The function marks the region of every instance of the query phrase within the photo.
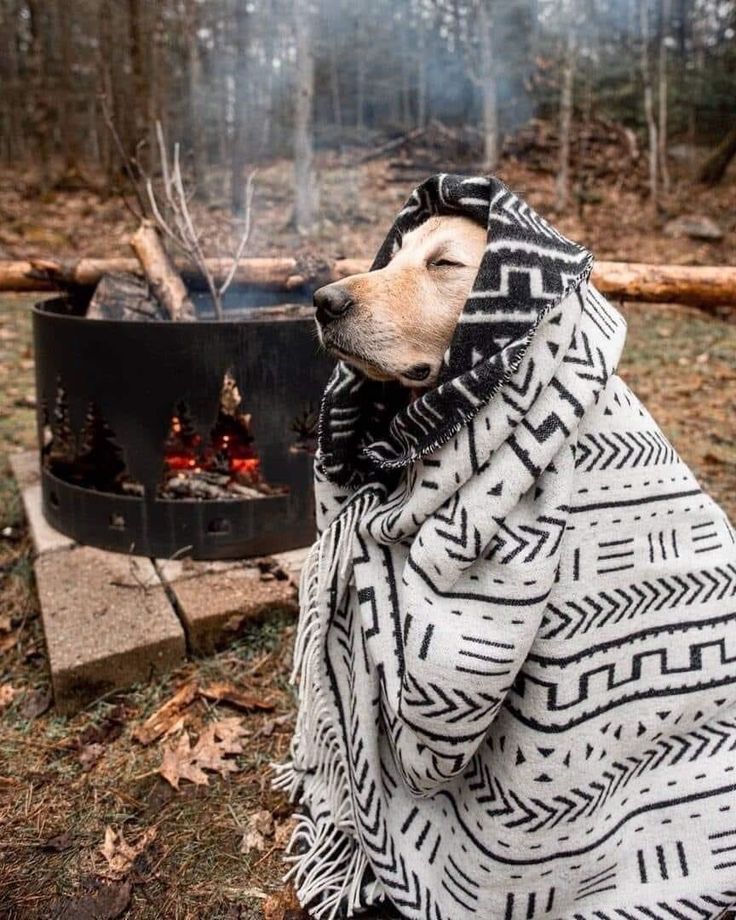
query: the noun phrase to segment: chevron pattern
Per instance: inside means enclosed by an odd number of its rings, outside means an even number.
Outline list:
[[[561,235],[497,180],[483,177],[438,176],[419,187],[400,214],[374,264],[385,265],[402,234],[432,213],[466,214],[488,226],[488,248],[436,388],[409,405],[399,389],[370,381],[346,367],[338,367],[325,393],[315,485],[320,539],[305,570],[295,652],[301,705],[290,765],[283,769],[278,783],[304,806],[292,855],[296,890],[317,920],[349,916],[389,899],[407,920],[697,920],[717,920],[736,901],[736,540],[721,511],[701,489],[637,398],[615,374],[625,329],[620,315],[587,283],[590,255]]]

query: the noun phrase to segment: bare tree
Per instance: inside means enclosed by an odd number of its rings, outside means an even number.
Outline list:
[[[474,10],[477,16],[479,49],[478,54],[479,59],[477,68],[470,67],[471,80],[480,88],[482,102],[483,158],[483,167],[488,172],[493,172],[497,167],[500,149],[498,106],[498,93],[494,44],[494,24],[489,0],[474,0]]]
[[[650,11],[650,0],[640,0],[639,8],[640,18],[640,64],[643,83],[643,95],[644,113],[647,126],[649,145],[649,173],[650,207],[656,214],[658,202],[658,154],[659,150],[657,134],[657,124],[655,119],[653,82],[650,64],[649,51],[650,31],[649,27]]]
[[[243,179],[246,157],[245,143],[246,123],[246,101],[248,97],[248,86],[247,59],[249,35],[249,18],[248,5],[244,2],[236,2],[234,10],[234,25],[235,43],[233,83],[234,90],[233,97],[234,112],[233,117],[233,134],[231,152],[231,172],[230,189],[231,207],[234,214],[242,215],[245,205]]]
[[[298,232],[309,232],[314,225],[318,206],[318,189],[314,161],[313,122],[314,94],[314,51],[312,31],[312,14],[308,0],[294,0],[296,52],[296,87],[294,131],[294,222]]]
[[[568,206],[570,191],[570,160],[571,132],[573,112],[573,94],[577,55],[577,35],[574,21],[573,21],[571,0],[563,0],[562,23],[566,32],[564,58],[563,58],[559,116],[559,132],[560,140],[558,170],[556,180],[556,207],[560,212]]]
[[[669,33],[671,14],[671,0],[659,0],[659,11],[660,17],[658,71],[658,150],[659,166],[662,182],[662,188],[665,193],[669,193],[670,183],[668,160],[668,111],[669,107],[668,92],[668,75],[667,44],[669,37]]]

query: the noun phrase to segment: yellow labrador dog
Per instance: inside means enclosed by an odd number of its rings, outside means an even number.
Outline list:
[[[457,321],[473,285],[487,242],[487,230],[470,218],[458,216],[435,216],[405,235],[400,248],[387,266],[379,270],[351,276],[321,288],[313,295],[320,342],[330,352],[376,380],[395,380],[412,389],[428,387],[436,382],[443,356],[451,341]]]

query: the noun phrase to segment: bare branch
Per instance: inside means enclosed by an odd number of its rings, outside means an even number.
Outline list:
[[[132,161],[125,149],[114,122],[114,118],[108,106],[105,94],[100,94],[99,98],[104,121],[110,133],[126,174],[135,193],[140,209],[140,213],[136,212],[128,203],[126,197],[122,195],[124,204],[139,221],[145,219],[147,210],[145,200],[134,170]]]
[[[250,236],[251,228],[252,203],[254,191],[254,181],[256,173],[255,170],[248,175],[246,184],[245,205],[245,228],[231,265],[231,269],[219,290],[220,297],[222,298],[231,284],[237,270],[238,264],[243,255]]]

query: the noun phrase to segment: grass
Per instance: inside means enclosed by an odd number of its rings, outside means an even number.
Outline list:
[[[81,893],[95,890],[107,867],[100,851],[107,825],[124,829],[127,841],[135,843],[146,829],[156,828],[156,838],[135,861],[128,877],[133,887],[127,916],[139,918],[228,918],[283,920],[283,907],[294,906],[289,896],[267,900],[281,890],[282,854],[275,843],[264,852],[239,853],[240,841],[251,814],[265,807],[283,824],[290,813],[285,799],[269,790],[269,763],[285,758],[292,728],[293,700],[287,682],[294,622],[286,615],[252,627],[221,653],[191,662],[164,679],[110,696],[70,718],[58,717],[52,709],[34,717],[34,705],[48,688],[49,678],[33,580],[31,548],[16,490],[5,458],[10,451],[34,446],[34,413],[24,397],[32,391],[29,298],[0,298],[0,533],[0,688],[10,686],[17,692],[0,717],[0,912],[13,919],[71,916]],[[736,326],[688,309],[630,305],[626,310],[630,337],[621,370],[704,484],[736,519],[736,441],[732,421],[736,414]],[[177,793],[155,772],[163,754],[160,742],[143,748],[131,734],[181,683],[192,678],[204,681],[227,680],[276,700],[276,710],[242,717],[250,734],[237,772],[225,780],[214,776],[207,788],[183,784]],[[199,701],[188,710],[186,728],[195,735],[206,722],[233,712]],[[82,758],[91,743],[101,745],[102,755],[90,769]]]

